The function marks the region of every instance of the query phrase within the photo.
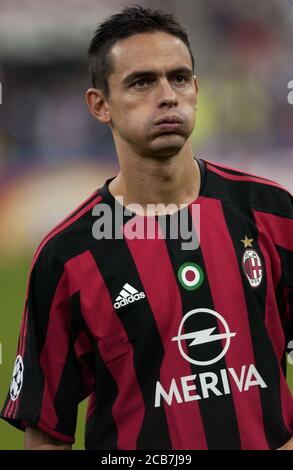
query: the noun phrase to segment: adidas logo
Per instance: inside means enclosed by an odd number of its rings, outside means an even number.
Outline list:
[[[114,306],[115,309],[118,309],[126,305],[134,302],[146,297],[144,292],[139,292],[129,284],[127,282],[123,287],[115,301]]]

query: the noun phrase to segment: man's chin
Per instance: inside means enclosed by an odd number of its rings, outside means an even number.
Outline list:
[[[168,157],[172,156],[180,151],[186,142],[186,138],[182,136],[173,134],[168,135],[164,134],[163,138],[158,138],[153,141],[151,147],[152,152],[158,157]]]

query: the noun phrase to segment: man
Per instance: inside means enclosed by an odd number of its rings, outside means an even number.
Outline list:
[[[276,183],[193,157],[190,137],[194,126],[198,90],[193,57],[185,31],[173,16],[139,7],[125,9],[99,26],[89,48],[90,68],[93,87],[87,91],[87,102],[92,115],[112,129],[121,171],[46,236],[36,253],[31,272],[16,361],[10,391],[2,412],[3,418],[25,431],[26,449],[70,449],[74,438],[78,402],[90,395],[85,438],[86,449],[293,449],[293,399],[286,381],[286,346],[292,334],[292,294],[293,210],[290,195]],[[132,237],[133,231],[151,221],[156,237]],[[100,236],[110,220],[114,237]],[[116,212],[127,208],[116,231]],[[185,235],[187,228],[193,243],[187,244]],[[177,222],[178,236],[170,236]],[[97,219],[101,207],[106,216]],[[149,205],[161,203],[159,211]]]

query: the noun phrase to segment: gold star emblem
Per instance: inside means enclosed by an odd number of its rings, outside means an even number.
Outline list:
[[[244,247],[246,248],[248,247],[252,247],[252,243],[254,240],[255,239],[250,239],[246,236],[248,235],[245,235],[245,239],[240,241],[244,243]]]

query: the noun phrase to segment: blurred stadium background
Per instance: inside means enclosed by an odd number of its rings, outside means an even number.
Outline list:
[[[0,400],[2,404],[8,388],[16,349],[20,319],[23,307],[27,275],[33,253],[45,233],[107,179],[117,173],[115,152],[110,131],[90,117],[83,95],[89,84],[86,57],[88,43],[99,22],[127,5],[135,4],[165,9],[176,14],[187,27],[195,57],[200,89],[197,125],[193,138],[195,155],[236,167],[276,180],[293,191],[293,98],[290,104],[288,83],[293,79],[292,57],[293,47],[293,0],[207,0],[184,0],[125,2],[117,0],[97,1],[89,0],[0,0],[0,80],[1,84],[0,127],[0,297],[1,301],[0,332],[1,351],[0,380]],[[24,435],[1,421],[0,426],[0,449],[22,449]],[[75,449],[83,448],[83,417],[85,405],[81,404]],[[293,391],[293,366],[290,365],[288,379]]]

